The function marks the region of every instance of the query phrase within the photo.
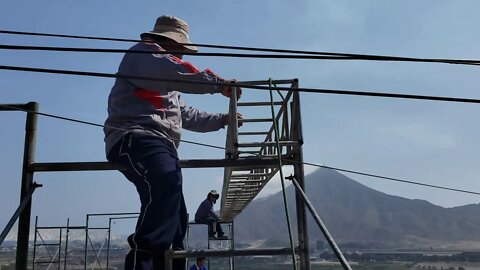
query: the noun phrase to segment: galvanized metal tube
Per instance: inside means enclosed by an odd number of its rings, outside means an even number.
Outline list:
[[[181,168],[202,168],[225,167],[235,167],[239,168],[244,167],[257,167],[261,168],[278,164],[278,159],[273,157],[269,158],[245,157],[246,158],[230,159],[210,159],[180,160],[179,163]],[[124,168],[121,166],[107,162],[51,162],[47,163],[32,163],[30,170],[36,172],[72,171],[120,170]],[[289,157],[284,155],[282,157],[284,165],[292,165],[296,163],[288,161]]]
[[[14,111],[30,109],[29,104],[0,104],[0,111]],[[16,109],[17,108],[19,109]]]
[[[229,102],[229,113],[230,121],[227,128],[227,135],[226,146],[225,159],[238,159],[238,129],[237,106],[237,88],[232,86],[232,91]],[[231,173],[232,175],[232,170],[231,166],[225,166],[224,173],[224,180],[222,188],[221,209],[221,214],[224,210],[222,206],[225,205],[226,196],[229,184]]]
[[[63,229],[61,227],[59,230],[59,236],[58,251],[57,268],[58,269],[60,269],[61,261],[61,249],[62,245],[61,247],[62,239],[62,233]]]
[[[234,222],[232,219],[231,224],[231,236],[230,234],[231,240],[231,250],[235,250],[235,239],[234,234],[235,236],[234,231]],[[232,258],[231,265],[232,269],[235,269],[235,256],[230,257]]]
[[[289,79],[285,80],[271,80],[273,81],[267,80],[249,81],[239,81],[236,83],[240,84],[257,85],[269,85],[270,83],[278,85],[279,84],[291,84],[297,81],[297,79]]]
[[[303,156],[303,137],[301,121],[301,117],[300,96],[298,92],[294,92],[291,105],[292,118],[292,122],[295,121],[292,125],[292,140],[298,141],[298,147],[296,147],[293,153],[294,160],[298,162],[298,163],[294,165],[294,172],[298,178],[300,187],[304,190],[304,179]],[[295,194],[296,204],[297,221],[298,227],[297,226],[299,246],[299,257],[300,269],[308,270],[311,268],[310,264],[309,245],[308,230],[306,212],[305,204],[303,199],[298,192]],[[298,88],[298,82],[292,83],[292,88]]]
[[[70,229],[69,224],[69,218],[67,218],[66,234],[65,247],[64,264],[64,270],[68,269],[67,268],[68,249],[68,245]]]
[[[36,216],[35,221],[35,225],[34,238],[33,253],[32,257],[33,255],[32,262],[32,270],[36,269],[35,268],[35,263],[36,251],[37,233],[38,217],[39,216]]]
[[[87,214],[86,217],[85,234],[84,252],[84,268],[85,270],[87,269],[87,265],[88,249],[88,240],[89,234],[88,236],[89,224],[89,214]]]
[[[250,132],[239,132],[239,135],[257,136],[258,135],[266,135],[269,133],[267,132],[258,132],[252,131]]]
[[[171,250],[167,251],[171,259],[191,257],[216,257],[239,256],[244,256],[267,255],[291,255],[292,253],[291,248],[274,248],[270,249],[246,249],[224,250],[215,249],[207,250],[183,250],[175,251]]]
[[[278,166],[280,177],[284,206],[287,225],[289,236],[290,244],[292,252],[292,258],[293,270],[297,270],[297,262],[296,255],[294,247],[294,241],[291,228],[290,217],[288,209],[287,196],[286,194],[285,181],[283,173],[283,164],[281,158],[281,154],[282,152],[280,144],[280,137],[277,119],[275,117],[274,105],[271,106],[272,119],[274,119],[273,123],[274,135],[277,152],[278,157],[280,160]],[[269,92],[270,94],[270,99],[272,103],[274,101],[273,96],[273,92],[271,88]],[[273,85],[270,83],[270,87]]]
[[[109,221],[108,232],[107,249],[106,267],[107,270],[109,269],[109,263],[110,249],[111,233],[111,228],[112,218],[110,218]]]
[[[238,141],[238,130],[237,107],[237,88],[233,87],[230,99],[229,110],[229,112],[230,122],[228,127],[230,132],[229,137],[230,141],[227,144],[227,150],[228,152],[226,158],[236,158],[237,146],[236,148]]]
[[[26,106],[31,112],[27,113],[25,132],[24,154],[22,170],[22,180],[21,184],[20,203],[29,195],[33,182],[33,171],[29,171],[29,166],[34,161],[36,136],[37,114],[34,113],[38,111],[38,103],[34,102],[29,102]],[[27,269],[29,238],[30,225],[31,209],[31,200],[28,200],[19,217],[18,227],[17,246],[15,270],[22,270]]]
[[[252,119],[247,118],[242,120],[244,121],[242,122],[247,123],[257,123],[268,122],[272,122],[272,118],[250,118]]]
[[[332,237],[327,228],[318,214],[315,210],[313,206],[301,187],[297,180],[295,176],[290,178],[295,187],[297,192],[302,197],[306,204],[315,221],[316,221],[329,244],[332,249],[345,270],[351,270],[350,266]]]
[[[271,146],[269,147],[274,147],[278,144],[277,143],[273,141],[271,142],[257,142],[241,143],[237,146],[242,147],[264,147]],[[299,144],[297,141],[281,141],[279,142],[280,146],[295,146]]]
[[[30,201],[33,194],[36,188],[42,186],[35,183],[33,183],[32,187],[28,193],[23,199],[11,218],[4,229],[0,235],[0,245],[1,245],[12,228],[18,218],[23,210]]]
[[[236,104],[238,105],[236,106],[270,106],[273,104],[269,102],[240,102]],[[273,105],[277,105],[275,106],[281,105],[284,103],[282,102],[274,102]]]

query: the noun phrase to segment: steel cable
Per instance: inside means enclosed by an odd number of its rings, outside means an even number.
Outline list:
[[[207,44],[203,44],[197,43],[191,44],[177,43],[181,45],[191,45],[199,47],[232,50],[254,51],[278,53],[288,53],[304,55],[313,55],[326,57],[327,56],[336,56],[331,60],[359,60],[382,61],[396,61],[419,62],[431,62],[452,64],[473,65],[480,65],[480,60],[464,59],[420,58],[378,55],[360,54],[312,51],[300,50],[278,49],[252,47],[238,46]],[[127,39],[121,38],[101,37],[59,34],[44,33],[20,31],[0,30],[0,34],[2,34],[36,36],[53,37],[79,39],[111,41],[128,42],[145,42],[147,41],[136,39]]]

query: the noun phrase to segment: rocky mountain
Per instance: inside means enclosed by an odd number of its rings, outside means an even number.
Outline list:
[[[338,243],[345,246],[355,246],[361,248],[395,248],[442,247],[454,246],[466,249],[476,246],[480,247],[480,205],[469,205],[452,208],[446,208],[435,205],[423,200],[412,200],[386,194],[367,187],[335,171],[324,169],[320,169],[306,177],[305,184],[308,197]],[[255,200],[236,218],[235,225],[236,241],[248,242],[257,240],[265,240],[266,245],[274,246],[287,243],[288,237],[282,193],[280,192],[268,197]],[[316,240],[323,240],[322,234],[311,218],[308,223],[309,229],[309,238],[313,245]],[[293,185],[287,188],[288,203],[292,224],[296,223]],[[294,230],[296,235],[296,226]]]

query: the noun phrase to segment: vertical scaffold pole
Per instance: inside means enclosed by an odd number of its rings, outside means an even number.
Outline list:
[[[84,269],[86,270],[87,268],[88,249],[88,244],[89,234],[88,236],[89,230],[89,214],[87,214],[86,217],[86,221],[85,236],[84,253]]]
[[[235,241],[234,237],[235,233],[234,228],[234,220],[231,221],[230,232],[231,230],[230,236],[231,240],[230,246],[231,244],[231,250],[235,250]],[[231,263],[230,265],[232,270],[236,269],[235,268],[235,258],[233,255],[231,258]]]
[[[24,156],[22,170],[22,180],[21,187],[20,202],[26,197],[32,187],[33,181],[33,171],[29,170],[30,164],[32,164],[34,160],[35,150],[36,132],[38,105],[36,102],[30,102],[26,105],[26,109],[31,111],[27,113],[25,133]],[[19,217],[17,241],[16,263],[15,270],[22,270],[27,269],[28,255],[29,237],[31,210],[31,199],[25,207]]]
[[[37,244],[37,234],[38,220],[38,216],[36,216],[35,221],[35,225],[34,238],[33,251],[32,266],[32,270],[36,269],[35,268],[36,249]]]
[[[293,102],[291,110],[292,114],[291,120],[293,125],[291,130],[292,134],[292,140],[298,141],[299,145],[297,149],[293,154],[293,159],[297,162],[294,166],[294,173],[297,177],[299,185],[304,189],[303,148],[302,149],[303,137],[301,121],[301,116],[300,97],[299,92],[295,91],[293,94]],[[305,203],[302,196],[296,192],[295,195],[296,202],[297,224],[299,248],[298,252],[300,268],[298,269],[306,270],[310,270],[310,263],[309,246],[307,220]],[[292,84],[292,88],[298,88],[298,80],[294,80],[296,81]]]
[[[67,268],[68,249],[69,233],[70,233],[69,218],[67,218],[67,224],[65,240],[65,246],[64,263],[64,270],[68,269]]]

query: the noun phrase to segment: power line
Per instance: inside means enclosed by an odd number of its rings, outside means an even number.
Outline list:
[[[14,106],[5,105],[0,103],[0,107],[3,107],[9,109],[22,111],[48,117],[67,121],[77,123],[103,128],[112,129],[128,132],[130,132],[130,130],[120,128],[86,121],[72,118],[65,117],[57,115],[39,112],[34,111]],[[195,145],[203,146],[218,149],[225,150],[225,147],[201,143],[187,140],[179,139],[175,139],[170,137],[166,137],[169,139],[173,141],[177,141]]]
[[[206,56],[225,57],[248,58],[275,59],[293,59],[326,60],[358,60],[381,61],[425,62],[467,65],[480,65],[480,60],[439,59],[415,58],[380,56],[342,56],[320,55],[290,54],[251,54],[229,53],[200,53],[177,51],[163,51],[141,50],[112,49],[96,48],[64,47],[38,46],[32,46],[10,45],[0,44],[0,49],[9,50],[24,50],[47,51],[74,52],[97,53],[128,53],[151,54],[180,54],[194,56]]]
[[[402,57],[397,56],[375,55],[362,54],[340,53],[316,51],[294,50],[280,49],[276,49],[253,47],[221,45],[203,44],[195,43],[193,44],[177,43],[183,45],[191,45],[199,47],[233,50],[256,51],[282,53],[287,53],[322,56],[323,57],[318,59],[328,59],[327,56],[335,56],[330,60],[359,60],[382,61],[396,61],[419,62],[429,62],[453,64],[472,65],[480,65],[480,60],[460,59],[444,59],[424,58]],[[1,34],[21,35],[55,37],[81,39],[128,42],[146,42],[142,40],[117,38],[71,35],[46,33],[0,30]],[[283,57],[279,56],[275,57],[271,56],[265,56],[269,58],[290,58],[288,57]],[[227,56],[225,55],[216,55],[219,56]],[[240,56],[231,56],[234,57],[242,57]],[[305,58],[309,60],[313,58]]]
[[[351,170],[317,164],[313,163],[305,162],[300,162],[293,160],[287,159],[283,159],[290,162],[295,162],[300,164],[312,166],[322,168],[334,170],[347,173],[365,176],[391,181],[399,182],[427,187],[445,190],[458,192],[476,195],[480,195],[480,192],[477,192],[466,190],[435,185],[429,184],[408,180],[403,179],[384,176],[368,173]]]
[[[235,86],[245,88],[261,90],[269,90],[269,86],[264,86],[252,85],[240,82],[204,82],[188,80],[169,79],[148,77],[106,73],[65,70],[54,69],[34,68],[30,67],[10,66],[0,65],[0,70],[4,70],[21,71],[43,73],[60,74],[84,76],[88,76],[110,78],[116,78],[131,79],[166,82],[175,83],[197,84],[223,86]],[[348,90],[336,90],[330,89],[308,88],[273,87],[274,89],[282,91],[294,91],[310,93],[342,95],[365,96],[376,97],[393,98],[419,100],[442,101],[446,102],[469,103],[478,104],[480,103],[480,99],[461,98],[440,96],[415,95],[411,94],[388,93],[384,92],[372,92]]]
[[[7,50],[21,50],[25,51],[29,50],[34,51],[49,51],[72,52],[99,53],[127,53],[150,54],[179,54],[195,56],[213,56],[228,57],[247,58],[288,59],[311,59],[334,60],[338,59],[345,60],[362,60],[351,57],[329,56],[314,55],[288,54],[251,54],[229,53],[199,53],[179,51],[134,50],[122,49],[89,48],[71,47],[62,47],[40,46],[33,46],[11,45],[0,44],[0,49]],[[472,61],[469,65],[476,65],[480,64]]]
[[[480,192],[477,192],[447,187],[436,185],[427,184],[403,179],[384,176],[368,173],[351,170],[328,166],[307,162],[300,162],[295,160],[287,159],[282,159],[285,161],[306,165],[334,170],[342,172],[360,175],[375,178],[404,183],[439,189],[458,192],[471,194],[476,195],[480,195]],[[0,104],[0,107],[32,113],[43,116],[87,125],[98,127],[115,129],[125,131],[130,131],[125,129],[109,126],[99,124],[82,120],[71,118],[61,116],[47,113],[37,112],[19,107]],[[169,138],[175,140],[186,143],[191,144],[212,148],[223,150],[227,149],[224,147],[191,141],[179,139],[175,139]],[[260,157],[262,155],[256,155]]]

